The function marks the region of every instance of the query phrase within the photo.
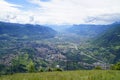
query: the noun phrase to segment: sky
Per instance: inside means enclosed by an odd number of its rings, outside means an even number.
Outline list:
[[[110,24],[119,21],[120,23],[120,0],[0,0],[0,21],[10,22],[15,23],[19,23],[28,24],[26,23],[33,24],[55,24],[59,25],[68,24]]]

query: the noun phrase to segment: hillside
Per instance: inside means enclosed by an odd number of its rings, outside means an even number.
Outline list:
[[[14,38],[12,39],[24,39],[22,40],[30,39],[28,40],[33,39],[39,39],[52,38],[56,35],[56,31],[55,31],[52,29],[51,28],[39,25],[24,24],[20,24],[10,23],[0,22],[0,40],[8,39],[6,40]]]
[[[114,26],[113,27],[109,29],[104,33],[97,38],[96,41],[98,41],[98,45],[105,46],[115,46],[116,44],[116,46],[120,44],[120,24],[113,24],[110,26]]]
[[[116,23],[118,24],[112,24],[112,26],[115,26],[111,28],[107,31],[101,35],[96,39],[95,39],[93,43],[96,43],[96,46],[103,47],[111,53],[109,54],[111,54],[115,55],[115,59],[114,62],[120,61],[120,24]]]
[[[19,55],[23,55],[23,57],[25,53],[26,54],[30,57],[28,58],[31,59],[35,62],[36,60],[36,62],[41,60],[42,57],[43,59],[47,57],[47,54],[55,54],[56,52],[56,50],[52,48],[49,44],[44,43],[43,44],[44,40],[54,38],[56,36],[57,32],[54,30],[48,27],[43,26],[39,25],[23,24],[12,23],[0,22],[0,68],[1,70],[1,66],[6,66],[2,68],[4,68],[8,66],[11,66],[12,60],[19,56]],[[57,54],[59,52],[58,50]]]

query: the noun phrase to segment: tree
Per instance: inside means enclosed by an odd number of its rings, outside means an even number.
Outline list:
[[[96,66],[95,69],[98,70],[102,70],[101,66]]]
[[[115,70],[120,70],[120,62],[118,62],[110,67],[112,68],[110,69]]]
[[[29,58],[28,54],[22,54],[18,56],[12,60],[12,70],[10,71],[17,72],[27,72],[28,70],[27,71],[27,66],[29,62]]]
[[[28,65],[28,71],[31,72],[35,72],[35,66],[32,60],[30,60],[30,63]]]

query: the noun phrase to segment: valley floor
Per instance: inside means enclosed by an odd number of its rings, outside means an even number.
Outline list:
[[[120,80],[120,71],[106,70],[80,70],[78,71],[71,71],[55,72],[49,72],[33,73],[18,73],[11,75],[4,75],[0,77],[0,80]]]

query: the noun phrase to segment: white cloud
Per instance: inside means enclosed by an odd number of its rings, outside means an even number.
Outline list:
[[[48,24],[76,24],[85,23],[86,18],[90,16],[95,16],[99,15],[108,14],[120,13],[120,4],[119,6],[120,0],[52,0],[45,2],[38,0],[29,0],[27,1],[31,3],[40,6],[37,9],[33,10],[29,10],[27,11],[21,10],[18,8],[16,7],[21,7],[21,6],[13,4],[8,3],[4,0],[1,0],[0,3],[0,15],[0,19],[7,20],[12,22],[27,23]],[[3,7],[4,9],[4,10],[2,9]],[[7,16],[7,17],[4,16],[8,15]],[[109,16],[110,17],[113,15]],[[9,18],[8,16],[9,14]]]
[[[91,24],[97,24],[95,23],[100,24],[110,24],[116,22],[120,22],[120,13],[115,13],[117,14],[109,14],[99,15],[95,17],[96,16],[90,17],[89,16],[86,20],[85,19],[86,23]]]
[[[4,0],[0,0],[0,12],[20,12],[18,11],[20,10],[15,7],[20,7],[22,6],[18,5],[8,3]]]
[[[32,13],[30,11],[30,14],[28,10],[27,12],[25,11],[19,9],[23,7],[24,6],[9,3],[4,0],[0,0],[0,21],[10,22],[19,23],[31,23],[30,20],[31,22],[31,17]]]

